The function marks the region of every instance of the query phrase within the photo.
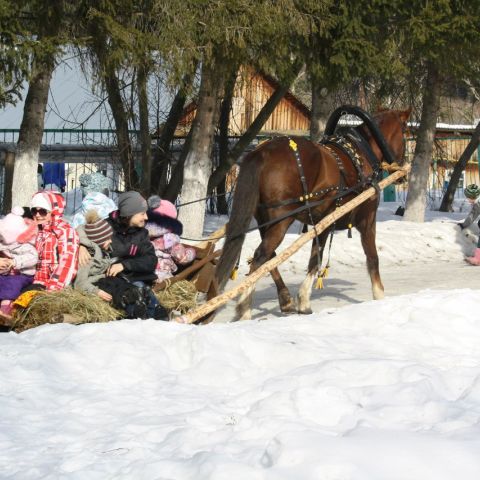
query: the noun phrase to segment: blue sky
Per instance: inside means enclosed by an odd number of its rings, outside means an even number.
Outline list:
[[[93,94],[83,74],[74,61],[64,61],[55,69],[52,80],[45,120],[45,128],[78,128],[77,122],[82,122],[89,117],[98,105],[98,98]],[[4,109],[0,110],[0,128],[20,128],[23,112],[23,101],[14,106],[9,106]],[[105,119],[105,110],[100,108],[86,123],[84,128],[100,128],[102,123]],[[23,94],[25,98],[27,92],[25,88]]]

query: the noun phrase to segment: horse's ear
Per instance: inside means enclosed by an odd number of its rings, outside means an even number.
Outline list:
[[[410,107],[406,110],[400,111],[399,114],[401,121],[405,123],[408,119],[409,118],[412,111],[412,107]]]
[[[380,104],[380,105],[377,106],[375,113],[380,113],[384,112],[388,110],[387,108]]]

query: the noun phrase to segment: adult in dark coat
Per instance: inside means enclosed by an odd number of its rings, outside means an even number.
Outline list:
[[[111,256],[118,258],[117,262],[111,265],[106,276],[115,276],[120,274],[132,282],[139,281],[149,284],[156,280],[155,270],[157,259],[154,248],[149,238],[148,231],[144,228],[147,220],[147,202],[138,192],[130,191],[120,195],[118,201],[118,210],[110,214],[109,220],[114,232],[111,247]]]
[[[166,319],[166,312],[159,304],[152,291],[144,287],[152,284],[156,279],[155,270],[157,259],[154,248],[149,239],[148,231],[144,228],[147,220],[147,202],[138,192],[130,191],[121,194],[118,199],[118,210],[111,213],[108,220],[113,230],[112,242],[110,248],[110,256],[116,259],[107,270],[106,277],[96,282],[97,286],[112,296],[114,305],[122,305],[130,316],[146,318],[151,317],[158,319]],[[125,283],[139,288],[138,292],[145,292],[146,311],[144,314],[134,309],[134,301],[116,297],[123,297],[123,290],[128,288]],[[135,289],[128,290],[136,292]]]

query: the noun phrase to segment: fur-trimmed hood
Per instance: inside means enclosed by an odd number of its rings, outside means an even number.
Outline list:
[[[162,215],[150,208],[147,212],[148,221],[145,227],[149,232],[151,238],[155,238],[162,235],[166,233],[173,233],[180,236],[183,232],[183,226],[181,222],[176,219],[169,216]]]

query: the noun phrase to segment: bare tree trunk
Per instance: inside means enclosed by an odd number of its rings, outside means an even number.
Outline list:
[[[235,67],[232,71],[226,83],[224,96],[220,107],[219,128],[219,166],[228,163],[229,145],[229,141],[228,134],[229,132],[230,116],[233,98],[236,81],[238,73],[238,67]],[[225,185],[226,173],[217,185],[217,213],[227,215],[228,213],[228,205],[225,196]],[[229,164],[226,168],[230,168]]]
[[[191,142],[192,136],[192,128],[191,128],[185,140],[184,145],[181,152],[180,157],[176,164],[171,177],[170,181],[162,195],[162,197],[174,203],[182,188],[183,183],[184,171],[185,162],[190,149]]]
[[[228,155],[228,160],[217,167],[210,177],[208,184],[208,193],[211,193],[212,191],[224,177],[233,164],[238,160],[243,152],[254,139],[279,103],[287,92],[296,75],[293,74],[291,83],[287,85],[279,86],[272,94],[260,111],[257,116],[242,136],[237,142]],[[300,71],[301,65],[296,68],[296,74]]]
[[[149,196],[151,189],[152,152],[151,145],[151,138],[149,129],[148,110],[148,103],[147,84],[148,72],[145,65],[141,65],[138,70],[137,78],[139,109],[140,133],[141,148],[142,168],[141,189],[145,196]]]
[[[115,128],[119,153],[125,178],[125,186],[126,190],[137,189],[139,186],[139,180],[135,168],[133,155],[128,128],[128,119],[121,94],[119,82],[114,68],[107,65],[104,79],[109,103],[115,123]]]
[[[186,158],[182,191],[182,203],[197,200],[206,196],[208,180],[211,170],[211,154],[214,137],[214,133],[219,109],[220,95],[223,90],[223,77],[209,65],[204,63],[202,67],[202,75],[196,116],[192,125],[191,140],[191,147]],[[205,201],[199,201],[186,206],[180,209],[179,219],[184,224],[184,235],[188,237],[199,238],[203,232],[205,209]]]
[[[50,54],[41,59],[35,59],[34,71],[30,81],[25,103],[23,116],[16,148],[12,190],[12,205],[17,206],[28,206],[32,197],[38,190],[37,174],[39,153],[43,134],[45,113],[48,99],[50,82],[55,65],[54,55]]]
[[[409,185],[404,218],[406,221],[424,222],[426,203],[426,197],[430,167],[432,156],[436,126],[437,115],[439,107],[440,87],[440,77],[435,67],[431,64],[429,64],[424,87],[422,111],[419,130],[416,141],[416,145],[412,169],[409,180]]]
[[[329,115],[332,111],[335,104],[333,93],[328,90],[327,88],[318,86],[312,81],[312,107],[310,129],[310,137],[312,141],[317,142],[322,138]]]
[[[182,83],[173,101],[167,118],[164,124],[160,138],[157,143],[157,148],[151,174],[153,181],[152,190],[162,196],[166,195],[167,187],[167,171],[170,160],[169,156],[170,150],[170,146],[174,137],[178,123],[181,118],[187,97],[187,93],[192,81],[195,71],[191,75],[187,75],[183,78]],[[176,190],[175,198],[179,190]]]
[[[6,214],[10,212],[12,207],[12,194],[13,178],[15,163],[15,151],[5,151],[4,170],[5,174],[2,208],[3,212],[2,213]]]
[[[469,159],[474,153],[480,143],[480,121],[476,127],[468,144],[455,165],[449,181],[448,186],[441,203],[439,210],[445,212],[452,211],[452,205],[455,193],[462,173],[465,169]]]

